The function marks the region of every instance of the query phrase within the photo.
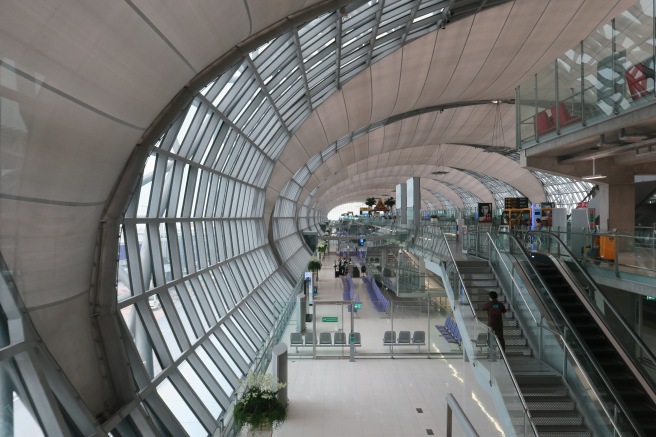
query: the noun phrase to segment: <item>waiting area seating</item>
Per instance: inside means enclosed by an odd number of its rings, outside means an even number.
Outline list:
[[[354,300],[354,286],[352,278],[349,273],[346,277],[342,277],[343,293],[342,297],[344,301],[353,301],[357,303],[361,302],[359,295],[356,295]],[[350,312],[353,310],[352,305],[348,305],[348,311]],[[357,307],[355,311],[357,314]]]
[[[425,331],[414,331],[411,336],[411,331],[399,331],[398,340],[396,331],[385,331],[383,338],[383,346],[389,346],[391,351],[392,346],[417,346],[417,351],[419,351],[421,346],[425,345]]]
[[[371,300],[376,310],[380,312],[387,312],[389,305],[389,300],[385,297],[376,283],[372,278],[368,277],[363,277],[362,280],[366,287]]]
[[[447,341],[447,342],[461,346],[462,338],[455,320],[450,317],[447,317],[444,325],[436,325],[437,329],[440,333]]]
[[[357,347],[361,347],[361,334],[358,332],[349,333],[341,332],[321,332],[319,335],[319,340],[315,347],[328,347],[332,346],[343,347],[347,347],[351,344],[347,342],[347,338],[353,340],[353,344]],[[307,332],[304,337],[302,333],[294,332],[290,334],[290,347],[294,347],[297,353],[299,348],[304,347],[312,347],[315,340],[314,332]]]

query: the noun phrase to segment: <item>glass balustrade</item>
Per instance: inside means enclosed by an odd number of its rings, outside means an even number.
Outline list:
[[[529,147],[541,141],[547,140],[568,131],[579,129],[632,109],[654,99],[654,0],[639,1],[611,22],[606,24],[522,84],[516,89],[517,133],[518,144],[522,148]]]

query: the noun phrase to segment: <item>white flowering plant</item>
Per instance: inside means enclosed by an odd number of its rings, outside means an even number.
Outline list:
[[[281,402],[277,397],[278,392],[287,385],[275,382],[272,374],[254,374],[250,371],[245,381],[245,390],[235,406],[234,413],[234,419],[238,427],[248,426],[252,429],[262,429],[268,427],[275,427],[281,424],[286,418],[286,403]]]
[[[317,271],[321,269],[321,263],[317,257],[311,256],[308,262],[307,268],[308,270],[313,272]]]

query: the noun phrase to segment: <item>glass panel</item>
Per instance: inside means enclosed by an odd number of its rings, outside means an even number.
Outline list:
[[[190,436],[197,435],[207,435],[207,432],[174,386],[168,378],[157,386],[157,391],[171,412],[187,432]]]

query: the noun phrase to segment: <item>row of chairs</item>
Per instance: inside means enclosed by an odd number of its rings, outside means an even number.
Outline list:
[[[349,344],[347,340],[347,333],[343,332],[335,332],[331,334],[330,332],[321,332],[319,335],[319,340],[316,344],[317,347],[324,346],[348,346]],[[314,333],[308,332],[304,335],[301,333],[290,333],[290,346],[295,348],[298,353],[298,347],[313,346],[315,339]],[[357,347],[361,346],[361,334],[358,332],[355,332],[348,334],[354,340],[353,344]]]
[[[350,301],[361,302],[359,295],[355,296],[354,300],[354,286],[352,278],[349,274],[346,277],[342,277],[343,291],[343,300]],[[351,312],[352,310],[352,305],[348,305],[348,311]],[[355,311],[357,314],[357,309]]]
[[[399,331],[398,340],[397,340],[396,331],[384,331],[383,344],[390,347],[394,346],[398,346],[411,345],[417,346],[417,349],[419,352],[420,346],[425,345],[425,331],[414,331],[411,336],[411,331]]]
[[[363,283],[365,284],[371,300],[373,304],[377,311],[382,312],[387,312],[389,306],[389,302],[386,298],[381,291],[373,278],[367,277],[363,277]]]
[[[436,325],[436,327],[442,336],[450,343],[456,344],[460,347],[462,340],[456,321],[449,316],[445,320],[445,325]]]

